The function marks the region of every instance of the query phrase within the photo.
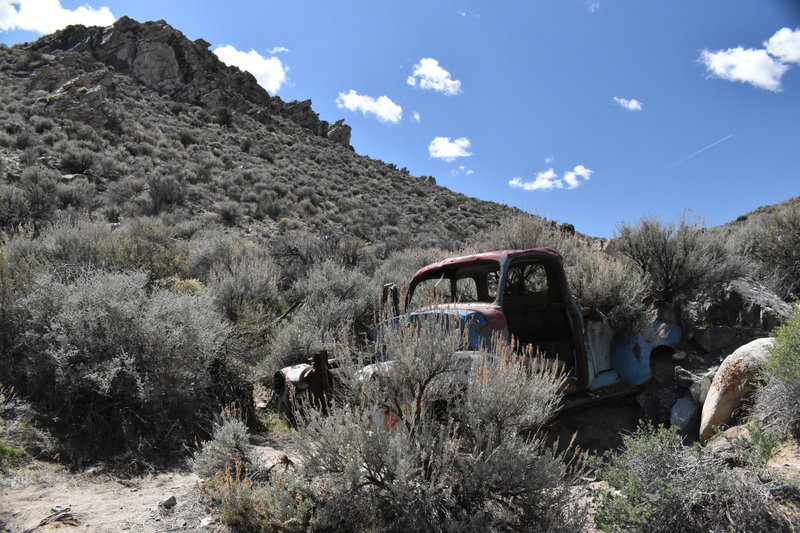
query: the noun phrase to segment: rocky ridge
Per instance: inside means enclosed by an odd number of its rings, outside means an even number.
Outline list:
[[[89,27],[74,25],[35,42],[32,49],[45,54],[52,54],[62,51],[84,53],[86,58],[102,63],[107,69],[94,70],[88,75],[93,83],[80,79],[60,79],[57,74],[64,70],[45,65],[37,75],[41,89],[51,91],[61,86],[66,91],[76,85],[86,87],[95,86],[99,81],[106,91],[111,88],[102,81],[109,80],[108,69],[127,75],[151,89],[174,99],[215,110],[224,108],[246,114],[268,125],[274,115],[285,117],[317,136],[348,146],[352,129],[341,120],[332,124],[319,118],[312,108],[310,100],[285,102],[278,96],[271,96],[259,85],[251,74],[226,65],[209,50],[210,43],[202,39],[191,41],[163,20],[140,23],[124,15],[109,27]],[[86,108],[95,109],[99,99],[103,96],[101,88],[94,99],[83,99]],[[88,111],[72,111],[83,114]]]

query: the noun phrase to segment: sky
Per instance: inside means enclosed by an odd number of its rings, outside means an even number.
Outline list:
[[[222,61],[252,72],[267,91],[287,101],[311,99],[320,118],[333,122],[343,117],[353,129],[352,144],[357,153],[407,168],[413,176],[433,175],[439,184],[471,196],[510,205],[575,226],[579,232],[610,238],[621,221],[634,223],[646,215],[674,221],[686,211],[710,225],[722,224],[758,207],[800,195],[800,0],[537,0],[494,2],[471,0],[404,1],[358,0],[231,0],[227,2],[168,0],[0,0],[0,41],[8,45],[32,40],[70,24],[107,25],[124,14],[142,22],[163,19],[191,39],[204,38]]]

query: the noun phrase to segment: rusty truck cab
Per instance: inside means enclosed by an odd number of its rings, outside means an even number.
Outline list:
[[[587,352],[583,320],[579,307],[571,295],[560,255],[547,247],[527,250],[505,250],[452,258],[425,267],[417,272],[412,279],[405,300],[405,314],[445,312],[473,313],[481,315],[489,327],[485,329],[485,336],[498,332],[513,342],[521,355],[533,355],[558,360],[569,374],[572,390],[583,390],[588,387]]]

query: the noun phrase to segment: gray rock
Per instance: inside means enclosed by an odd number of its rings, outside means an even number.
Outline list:
[[[712,323],[726,324],[746,328],[760,332],[768,332],[773,330],[783,318],[789,317],[794,313],[791,306],[758,282],[744,279],[740,279],[732,282],[726,287],[718,302],[709,307],[708,316]]]
[[[701,348],[707,352],[713,352],[721,349],[728,348],[738,345],[743,341],[739,332],[731,326],[713,326],[708,328],[696,329],[694,333],[695,340]]]
[[[166,509],[169,509],[173,507],[177,504],[177,500],[175,496],[171,495],[170,497],[160,503],[160,506]]]

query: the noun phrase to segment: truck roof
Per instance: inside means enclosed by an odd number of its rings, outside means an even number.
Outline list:
[[[507,260],[528,256],[533,256],[556,257],[562,259],[559,253],[549,248],[544,247],[522,250],[501,250],[450,258],[426,266],[417,271],[411,280],[415,280],[419,278],[448,266],[465,264],[484,261],[495,261],[502,263]]]

